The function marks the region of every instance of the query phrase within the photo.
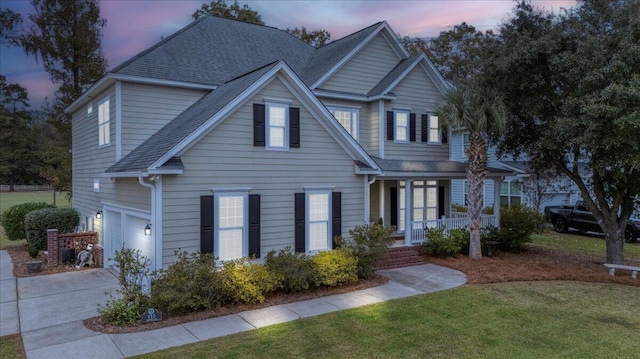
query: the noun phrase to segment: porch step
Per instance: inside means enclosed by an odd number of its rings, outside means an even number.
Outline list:
[[[384,269],[388,269],[404,267],[423,264],[425,263],[424,257],[420,253],[420,246],[409,246],[407,247],[393,247],[388,249],[383,258],[378,264],[377,269],[381,270]]]

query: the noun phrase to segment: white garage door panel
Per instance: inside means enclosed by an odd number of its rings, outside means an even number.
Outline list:
[[[130,247],[134,249],[139,249],[142,255],[150,259],[150,268],[155,268],[153,261],[154,250],[153,241],[152,243],[153,236],[148,236],[144,235],[144,227],[148,224],[148,220],[146,219],[130,216],[127,217],[129,223],[128,228],[128,237],[130,241]]]

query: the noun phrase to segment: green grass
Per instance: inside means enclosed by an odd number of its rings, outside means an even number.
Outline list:
[[[13,205],[30,202],[39,202],[54,203],[54,192],[50,191],[35,191],[33,192],[0,192],[0,214]],[[9,246],[19,245],[27,242],[25,240],[15,241],[9,241],[6,236],[4,229],[1,225],[0,228],[0,250]],[[55,192],[57,208],[70,208],[71,206],[70,202],[66,199],[64,191],[63,193]]]
[[[0,337],[0,359],[13,359],[26,358],[26,356],[23,348],[22,339],[19,333],[14,335],[9,335]]]
[[[348,358],[595,358],[609,357],[624,358],[636,357],[640,351],[640,341],[636,340],[640,322],[637,310],[640,301],[637,288],[619,285],[571,282],[513,282],[485,285],[467,285],[456,289],[387,302],[286,323],[144,355],[139,358],[295,358],[299,357]]]
[[[554,249],[559,249],[568,252],[589,254],[601,256],[606,256],[606,243],[602,236],[581,235],[565,233],[559,233],[548,231],[543,233],[531,236],[533,240],[530,245]],[[629,259],[640,260],[640,245],[634,244],[629,244],[625,243],[624,248],[624,256]]]

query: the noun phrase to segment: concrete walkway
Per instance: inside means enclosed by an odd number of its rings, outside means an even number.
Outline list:
[[[1,289],[0,325],[2,336],[21,332],[27,358],[59,358],[80,356],[90,358],[122,358],[155,351],[272,325],[346,309],[457,287],[466,282],[466,276],[461,272],[431,264],[387,270],[378,272],[391,280],[387,284],[372,288],[238,313],[154,330],[128,334],[105,334],[89,330],[82,324],[83,320],[97,315],[97,304],[104,304],[109,298],[104,292],[114,293],[118,287],[117,278],[108,270],[96,269],[25,278],[14,279],[10,259],[6,251],[0,251]]]

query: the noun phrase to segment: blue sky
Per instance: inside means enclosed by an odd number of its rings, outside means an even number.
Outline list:
[[[428,37],[436,36],[442,31],[450,30],[455,25],[466,22],[481,30],[494,29],[507,18],[515,3],[509,0],[434,0],[412,1],[341,0],[323,1],[243,0],[238,3],[248,5],[259,13],[266,25],[283,29],[304,26],[308,29],[324,28],[330,32],[334,40],[385,19],[396,33],[409,36]],[[102,41],[103,51],[108,61],[109,69],[117,65],[183,27],[192,21],[191,14],[207,1],[199,0],[158,0],[101,0],[101,16],[107,19]],[[0,73],[6,76],[8,83],[18,83],[29,91],[32,108],[39,108],[46,97],[52,98],[57,86],[51,83],[48,75],[34,58],[27,57],[21,48],[8,48],[1,46],[0,51]],[[25,27],[29,24],[27,14],[33,11],[29,1],[21,0],[2,0],[2,7],[21,13],[25,19]],[[575,5],[576,0],[534,0],[533,5],[554,11]],[[226,1],[233,4],[233,0]]]

